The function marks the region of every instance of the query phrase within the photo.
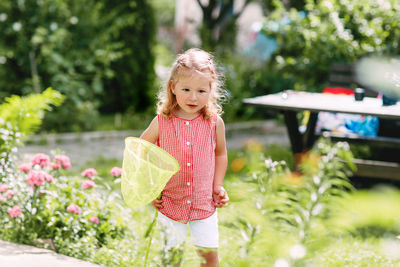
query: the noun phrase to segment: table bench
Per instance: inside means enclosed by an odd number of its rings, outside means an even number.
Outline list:
[[[275,109],[283,112],[292,150],[294,154],[300,153],[306,151],[311,148],[318,136],[315,132],[316,124],[319,112],[347,113],[352,114],[369,115],[392,120],[400,120],[400,104],[389,106],[382,106],[382,100],[377,98],[365,97],[363,101],[355,101],[354,96],[348,95],[339,95],[294,91],[288,90],[280,93],[261,96],[252,98],[244,99],[244,103],[262,107]],[[366,160],[358,159],[354,159],[358,169],[354,176],[361,177],[400,179],[400,163],[395,161]],[[354,134],[324,133],[335,140],[364,143],[371,145],[377,145],[382,147],[399,148],[398,152],[400,152],[400,138],[392,137],[366,137]],[[310,116],[305,131],[300,132],[297,117],[298,112],[308,111],[310,111]],[[400,160],[400,154],[393,155],[394,159]]]

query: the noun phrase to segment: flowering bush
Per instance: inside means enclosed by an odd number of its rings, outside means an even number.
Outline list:
[[[74,250],[72,244],[76,247],[82,246],[96,248],[105,246],[110,239],[118,239],[124,236],[126,225],[126,218],[121,217],[122,212],[120,207],[114,204],[119,201],[119,194],[101,191],[103,189],[94,190],[96,171],[93,167],[82,172],[82,176],[91,178],[83,181],[81,177],[66,177],[66,170],[71,167],[70,159],[64,155],[55,155],[52,159],[46,154],[39,153],[33,156],[32,162],[20,164],[11,176],[3,177],[0,183],[0,212],[2,229],[0,229],[0,239],[30,244],[39,244],[44,240],[51,240],[51,247],[60,252],[78,257],[82,257],[88,252],[84,250]]]
[[[21,243],[51,248],[63,254],[111,266],[126,266],[131,263],[135,266],[140,261],[134,258],[142,254],[137,248],[143,243],[139,241],[132,244],[135,238],[133,231],[127,231],[127,220],[132,225],[134,221],[128,209],[124,209],[121,205],[122,201],[118,194],[104,189],[99,186],[93,189],[94,179],[100,179],[94,169],[85,173],[86,177],[92,179],[87,190],[82,188],[82,178],[78,176],[67,175],[66,171],[71,167],[71,160],[66,155],[56,155],[52,158],[45,154],[40,153],[35,155],[31,162],[22,164],[16,167],[16,158],[17,146],[22,144],[25,138],[39,128],[45,110],[51,109],[51,105],[59,106],[64,97],[56,91],[49,88],[41,94],[34,94],[24,97],[14,96],[7,98],[0,106],[0,239]]]

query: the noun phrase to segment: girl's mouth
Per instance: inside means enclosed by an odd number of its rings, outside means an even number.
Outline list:
[[[197,107],[197,105],[188,105],[188,107],[191,107],[189,108],[193,109]]]

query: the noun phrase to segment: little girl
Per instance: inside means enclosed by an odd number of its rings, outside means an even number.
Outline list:
[[[164,89],[160,92],[158,106],[157,115],[140,137],[158,145],[172,155],[180,164],[180,171],[169,180],[161,194],[161,200],[156,199],[151,203],[160,213],[160,222],[172,228],[168,237],[167,246],[175,248],[182,244],[186,235],[186,228],[188,223],[194,246],[198,247],[199,254],[205,259],[205,266],[219,266],[217,250],[218,246],[218,222],[216,209],[228,204],[229,198],[223,187],[223,182],[227,166],[227,155],[224,123],[220,116],[222,110],[219,101],[223,95],[222,83],[212,56],[201,49],[193,48],[178,56],[173,65],[170,76]]]

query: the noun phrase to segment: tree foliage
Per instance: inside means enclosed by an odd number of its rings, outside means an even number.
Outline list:
[[[223,54],[224,50],[235,51],[236,37],[238,32],[237,21],[250,2],[259,2],[265,14],[269,13],[275,9],[274,0],[263,0],[265,1],[249,0],[240,1],[234,0],[214,0],[206,1],[196,0],[201,9],[203,17],[202,23],[199,29],[200,38],[202,42],[202,47],[207,50],[219,52]],[[302,9],[304,6],[304,0],[284,0],[281,5],[287,9],[292,8]]]
[[[270,67],[282,73],[289,80],[293,81],[295,89],[310,90],[318,90],[327,81],[331,62],[345,62],[352,63],[364,56],[370,54],[393,55],[400,53],[399,41],[400,37],[399,29],[400,21],[398,14],[400,10],[400,3],[395,0],[390,0],[378,2],[371,0],[356,1],[344,0],[307,0],[305,7],[305,17],[295,9],[288,10],[276,0],[276,10],[268,17],[263,29],[264,33],[276,39],[278,43],[278,48],[270,62]]]
[[[118,44],[122,56],[111,63],[111,68],[114,73],[110,79],[105,80],[105,92],[102,96],[102,110],[109,112],[122,112],[128,110],[139,111],[147,108],[152,103],[157,90],[154,83],[155,76],[154,65],[153,45],[155,41],[155,37],[156,25],[152,7],[148,4],[146,0],[137,1],[111,0],[106,0],[103,11],[104,15],[112,10],[113,14],[108,14],[110,27],[107,31],[110,36],[108,42]]]
[[[24,95],[33,92],[40,93],[42,89],[51,86],[68,97],[62,108],[46,117],[46,127],[61,130],[70,130],[75,127],[88,130],[94,122],[99,106],[106,106],[110,111],[141,107],[150,101],[147,92],[151,88],[154,75],[153,67],[152,44],[154,40],[154,26],[152,10],[145,0],[127,2],[106,0],[98,1],[91,0],[80,2],[70,0],[60,1],[45,0],[39,1],[15,1],[8,0],[0,2],[0,30],[2,34],[0,45],[0,99],[11,94]]]
[[[237,8],[237,1],[233,0],[211,0],[205,3],[199,0],[197,1],[202,11],[203,19],[199,30],[200,38],[202,42],[202,47],[209,51],[222,51],[226,49],[234,50],[236,42],[237,26],[237,20],[251,0],[245,0],[245,1],[241,8]],[[233,9],[238,9],[237,13]]]

